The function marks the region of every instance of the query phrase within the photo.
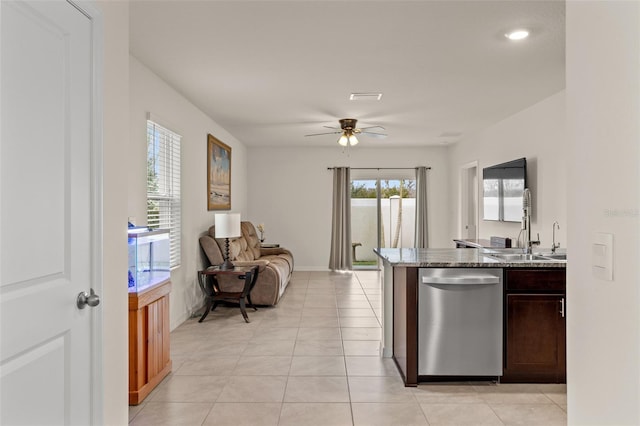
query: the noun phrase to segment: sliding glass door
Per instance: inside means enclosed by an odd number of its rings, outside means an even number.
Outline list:
[[[378,265],[375,253],[373,251],[374,248],[379,246],[379,211],[378,184],[377,180],[368,179],[356,180],[352,179],[351,186],[351,219],[352,263],[354,269],[377,269]]]
[[[372,178],[352,178],[351,187],[351,203],[352,257],[354,269],[378,269],[377,257],[372,250],[377,247],[391,248],[413,247],[415,235],[415,178],[387,177]]]

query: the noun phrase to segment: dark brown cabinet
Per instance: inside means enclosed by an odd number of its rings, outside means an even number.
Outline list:
[[[505,308],[504,335],[505,341],[503,382],[536,383],[566,383],[566,338],[565,305],[566,274],[565,269],[544,270],[536,269],[506,269],[505,274]]]
[[[393,267],[393,358],[404,380],[406,386],[417,386],[418,382],[418,268],[406,267]]]
[[[507,383],[566,383],[566,269],[561,267],[553,268],[534,267],[530,268],[509,268],[504,268],[503,341],[503,374],[501,381]],[[385,281],[385,285],[392,285],[392,350],[393,358],[404,380],[405,386],[415,386],[424,378],[418,375],[418,342],[419,338],[418,315],[418,267],[393,266],[392,280]]]

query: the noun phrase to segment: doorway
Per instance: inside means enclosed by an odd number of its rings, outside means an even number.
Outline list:
[[[461,167],[460,176],[460,238],[465,239],[478,239],[478,162],[474,161],[466,164]]]
[[[372,250],[377,247],[386,248],[392,248],[413,247],[415,235],[415,208],[416,186],[415,177],[384,176],[372,178],[352,178],[351,185],[351,205],[352,261],[354,269],[379,269],[378,258]]]

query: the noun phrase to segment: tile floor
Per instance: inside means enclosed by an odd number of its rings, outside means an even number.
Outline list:
[[[193,317],[170,334],[173,371],[139,406],[130,407],[130,425],[180,425],[294,425],[298,426],[363,425],[566,425],[566,387],[562,385],[538,385],[471,383],[421,385],[416,388],[405,388],[392,360],[379,358],[381,301],[379,273],[373,270],[347,274],[320,272],[296,272],[279,306],[259,308],[257,312],[249,311],[250,323],[244,323],[238,307],[219,307],[201,324]]]

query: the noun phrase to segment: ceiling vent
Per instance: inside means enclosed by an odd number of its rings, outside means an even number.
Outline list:
[[[361,101],[365,100],[376,101],[380,101],[382,97],[382,93],[351,93],[349,97],[350,101]]]

